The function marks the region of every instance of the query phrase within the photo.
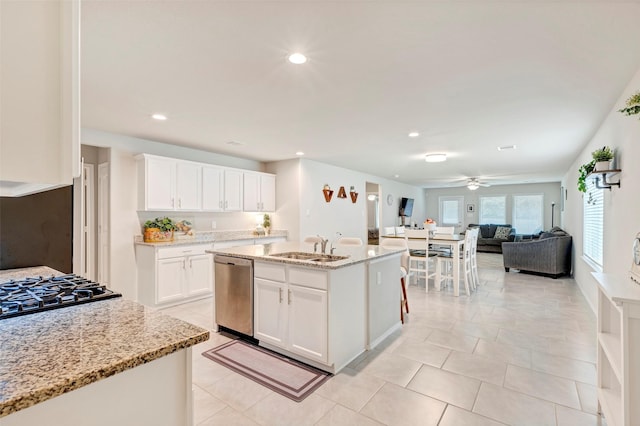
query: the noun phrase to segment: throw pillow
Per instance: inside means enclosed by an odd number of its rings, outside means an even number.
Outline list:
[[[555,236],[558,236],[551,232],[542,232],[539,238],[540,240],[548,238],[557,237]]]
[[[498,239],[507,240],[511,231],[511,227],[506,227],[498,226],[496,229],[495,236],[494,234],[494,239]]]

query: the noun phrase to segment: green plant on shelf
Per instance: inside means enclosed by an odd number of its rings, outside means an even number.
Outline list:
[[[619,110],[618,111],[628,116],[640,114],[640,91],[638,91],[628,99],[626,103],[626,107]]]
[[[610,147],[606,146],[605,146],[600,149],[598,149],[592,152],[592,157],[595,162],[608,161],[609,161],[613,160],[614,156],[613,149],[612,151]]]
[[[585,193],[587,189],[586,182],[587,177],[594,169],[596,161],[594,159],[588,163],[582,165],[579,169],[579,175],[577,185],[579,191]]]

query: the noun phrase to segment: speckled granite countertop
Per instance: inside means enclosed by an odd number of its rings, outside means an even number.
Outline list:
[[[38,403],[207,340],[210,333],[201,328],[171,317],[156,310],[122,298],[117,298],[0,320],[0,418]],[[61,275],[56,271],[44,266],[19,270],[0,271],[0,283],[14,278],[44,275]]]
[[[272,230],[270,235],[254,235],[252,231],[244,230],[231,230],[229,231],[196,231],[193,237],[176,237],[173,242],[155,243],[145,243],[141,235],[135,237],[134,242],[139,245],[154,246],[158,247],[167,246],[175,246],[197,244],[209,244],[217,242],[254,239],[258,241],[262,239],[267,239],[275,237],[288,237],[288,232],[284,230]]]
[[[283,242],[260,245],[242,246],[209,250],[207,252],[218,254],[263,261],[291,264],[319,269],[337,269],[364,262],[401,253],[407,250],[402,248],[386,248],[376,245],[353,247],[342,246],[335,249],[333,254],[337,256],[349,256],[345,259],[329,262],[320,262],[308,260],[292,259],[274,256],[274,254],[288,252],[296,252],[313,253],[313,244],[309,244],[300,242]]]

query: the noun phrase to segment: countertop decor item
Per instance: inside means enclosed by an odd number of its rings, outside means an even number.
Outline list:
[[[263,224],[262,224],[265,231],[265,234],[268,235],[270,234],[271,224],[270,218],[269,214],[264,214],[263,217]]]
[[[633,115],[640,114],[640,91],[638,91],[628,99],[626,103],[626,107],[619,110],[618,111],[624,114],[629,116]]]
[[[173,241],[173,235],[176,225],[174,221],[168,217],[164,217],[146,221],[144,225],[144,242],[166,242]]]

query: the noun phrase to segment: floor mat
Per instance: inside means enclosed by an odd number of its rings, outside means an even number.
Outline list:
[[[302,401],[330,377],[329,373],[317,369],[275,353],[266,349],[239,340],[235,340],[204,352],[202,355],[227,367],[284,396],[298,402]]]

